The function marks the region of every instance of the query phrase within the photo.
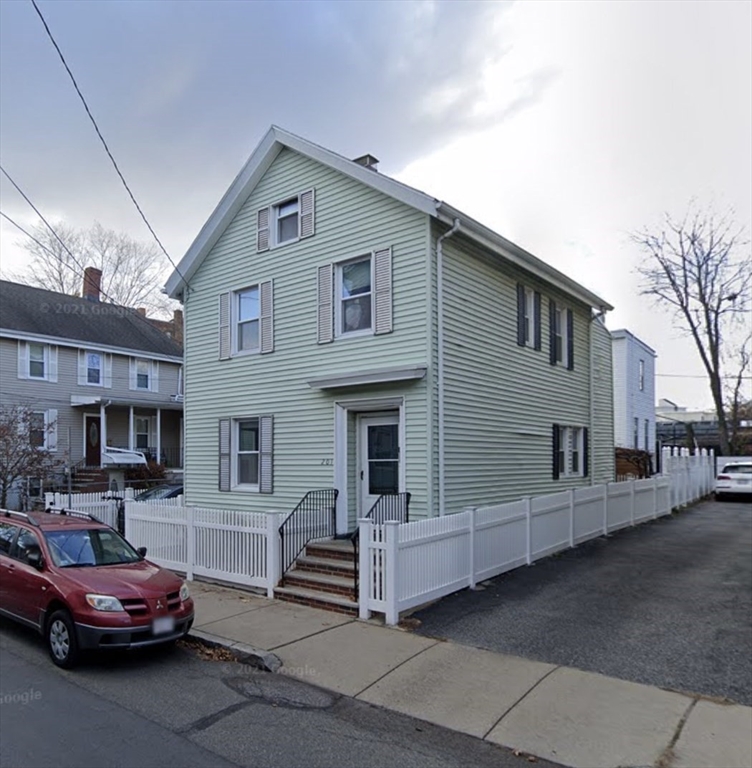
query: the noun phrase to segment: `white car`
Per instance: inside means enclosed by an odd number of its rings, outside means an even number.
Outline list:
[[[739,461],[725,464],[721,472],[717,475],[715,487],[715,498],[719,500],[727,496],[736,495],[743,495],[752,498],[752,461]]]

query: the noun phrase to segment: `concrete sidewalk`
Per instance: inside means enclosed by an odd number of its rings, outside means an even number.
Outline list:
[[[234,589],[193,582],[191,589],[197,607],[193,636],[231,647],[271,652],[283,662],[279,672],[317,686],[517,750],[575,768],[620,768],[626,766],[658,766],[662,768],[750,768],[752,764],[752,708],[666,690],[425,637],[382,625],[375,620],[364,622],[346,616],[264,598]]]

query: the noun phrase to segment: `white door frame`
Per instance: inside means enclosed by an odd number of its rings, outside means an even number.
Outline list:
[[[348,509],[349,505],[348,492],[348,413],[371,413],[387,411],[397,411],[399,416],[400,474],[399,481],[401,491],[405,488],[405,448],[405,408],[404,397],[392,397],[342,400],[334,402],[334,460],[333,475],[334,487],[339,490],[336,512],[336,524],[337,534],[344,534],[348,532]]]
[[[358,510],[358,518],[363,518],[370,508],[371,501],[363,502],[370,495],[364,492],[365,485],[368,460],[367,433],[367,425],[397,425],[398,429],[398,492],[404,491],[404,477],[403,466],[404,454],[399,427],[400,423],[400,414],[398,410],[360,413],[357,415],[356,438],[356,480],[358,488],[357,506]],[[363,478],[358,477],[362,472]]]

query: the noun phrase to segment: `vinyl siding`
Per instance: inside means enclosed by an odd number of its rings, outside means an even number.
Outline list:
[[[17,339],[1,338],[0,343],[0,369],[2,373],[0,388],[2,405],[24,404],[39,410],[57,409],[57,444],[56,457],[61,461],[68,455],[73,465],[84,457],[83,412],[99,415],[99,406],[71,408],[71,395],[131,401],[142,405],[144,415],[154,415],[154,408],[171,403],[171,396],[177,393],[179,365],[163,361],[159,362],[159,392],[143,392],[129,389],[129,357],[122,355],[112,354],[112,388],[78,384],[78,348],[58,346],[58,378],[56,382],[17,378],[18,343]],[[108,411],[108,442],[114,445],[128,446],[128,411],[122,406],[109,406]],[[174,423],[163,417],[163,446],[175,446],[179,444],[179,434],[171,435],[167,432]]]
[[[615,444],[621,447],[634,448],[634,418],[639,419],[638,444],[639,449],[645,449],[644,424],[648,422],[649,430],[647,450],[653,453],[655,448],[655,353],[631,333],[623,331],[615,331],[613,335],[613,368],[615,431]],[[639,389],[639,360],[644,360],[644,390]]]
[[[466,506],[505,501],[590,484],[591,478],[552,478],[552,424],[590,427],[589,370],[589,331],[590,309],[490,256],[459,234],[444,241],[445,360],[445,417],[446,513],[459,511]],[[549,297],[574,312],[574,370],[549,364]],[[517,346],[516,285],[518,281],[542,293],[542,350]]]
[[[599,484],[614,481],[615,475],[613,386],[612,359],[613,361],[611,335],[601,320],[595,318],[591,323],[593,358],[593,423],[590,436],[591,447],[590,462],[591,479],[594,484]]]
[[[186,298],[186,493],[191,504],[259,511],[272,509],[291,510],[308,490],[334,486],[334,468],[322,462],[334,458],[334,402],[345,399],[399,395],[405,398],[406,430],[405,462],[408,491],[413,492],[415,514],[426,514],[426,382],[354,388],[330,392],[312,390],[306,382],[310,379],[402,365],[425,365],[427,351],[425,333],[427,313],[425,258],[427,247],[427,216],[287,149],[281,152],[195,274]],[[317,344],[317,269],[322,265],[388,247],[392,247],[393,291],[393,333],[383,335],[336,339],[330,344]],[[255,416],[265,414],[274,415],[274,494],[217,492],[218,420],[222,417]],[[268,279],[274,282],[274,353],[242,356],[220,361],[218,357],[218,297],[221,292],[240,289]],[[257,210],[309,188],[316,188],[315,233],[311,238],[256,253]]]

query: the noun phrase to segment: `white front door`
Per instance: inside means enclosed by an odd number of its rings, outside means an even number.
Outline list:
[[[401,452],[399,442],[399,412],[392,412],[376,416],[360,415],[358,422],[358,485],[359,517],[366,515],[381,495],[400,492],[401,462]]]

